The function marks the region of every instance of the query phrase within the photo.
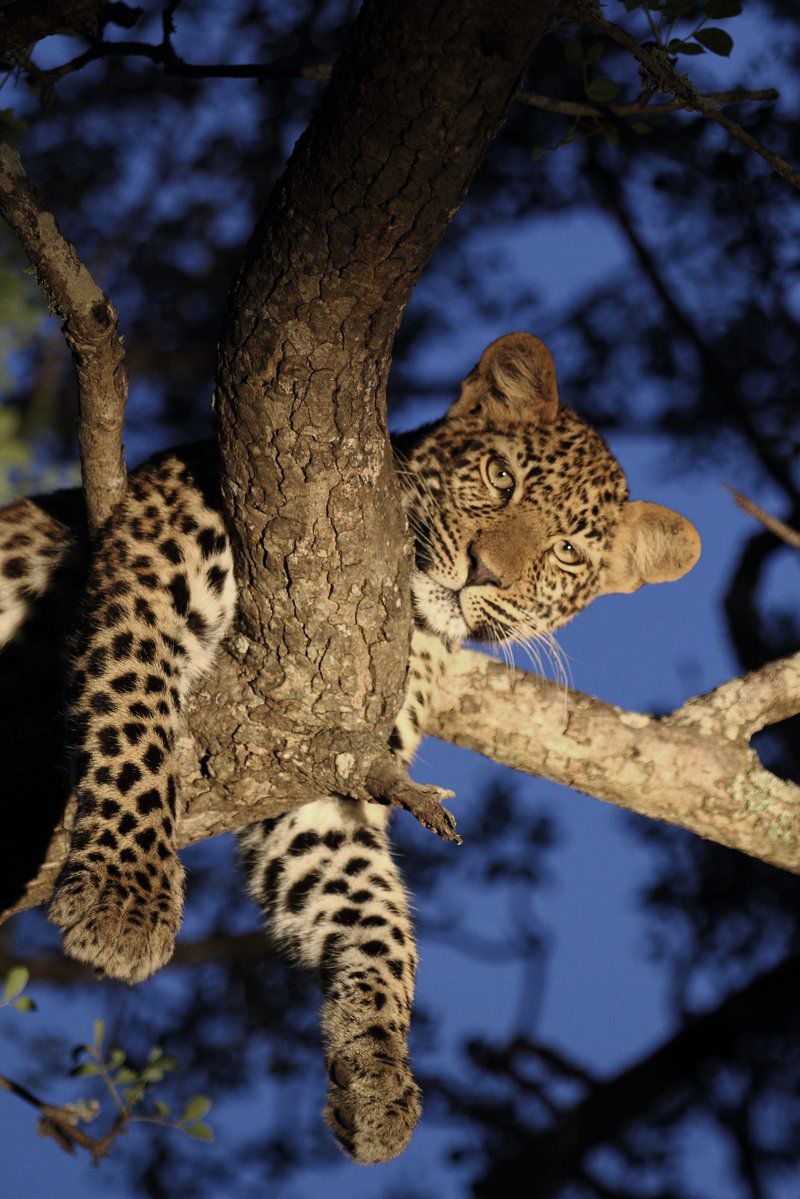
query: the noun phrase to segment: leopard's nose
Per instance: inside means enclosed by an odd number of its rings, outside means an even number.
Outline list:
[[[470,544],[467,549],[469,567],[465,586],[500,586],[500,581],[490,568],[481,558],[474,545]]]

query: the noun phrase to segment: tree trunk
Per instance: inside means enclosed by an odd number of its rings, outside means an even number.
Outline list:
[[[393,339],[412,288],[458,208],[554,7],[553,0],[367,0],[307,132],[300,140],[248,248],[240,275],[231,294],[220,352],[217,393],[225,500],[237,544],[243,667],[250,686],[244,704],[249,752],[269,755],[277,777],[288,773],[304,782],[308,795],[337,791],[362,796],[401,706],[410,633],[409,552],[387,437],[385,396]],[[218,734],[207,725],[202,730],[230,762],[230,735],[242,718],[240,711]]]

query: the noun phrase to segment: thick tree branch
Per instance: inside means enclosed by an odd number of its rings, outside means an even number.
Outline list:
[[[767,772],[747,743],[747,736],[773,719],[783,719],[800,711],[800,654],[771,665],[688,704],[666,719],[625,711],[519,671],[513,677],[497,662],[469,651],[460,651],[443,683],[437,709],[427,730],[433,735],[481,753],[502,764],[559,782],[632,811],[668,822],[791,871],[800,873],[800,788]],[[725,707],[734,701],[741,704],[741,715]]]
[[[691,701],[664,719],[627,711],[521,671],[513,672],[483,654],[462,649],[455,654],[428,732],[521,771],[556,781],[629,810],[674,824],[788,870],[800,873],[800,789],[766,771],[746,740],[756,728],[800,711],[800,655],[782,660]],[[224,658],[217,677],[195,696],[189,722],[194,736],[185,735],[177,744],[178,768],[187,809],[180,826],[182,846],[288,811],[307,798],[306,785],[268,752],[268,734],[255,723],[237,719],[238,706],[231,698],[243,693],[235,659]],[[19,901],[2,918],[46,901],[66,850],[67,832],[59,827],[51,841],[43,865]],[[202,747],[219,738],[221,725],[227,730],[219,757],[208,756]],[[223,718],[222,696],[231,715]]]
[[[299,142],[251,241],[229,303],[220,349],[216,401],[219,416],[223,493],[237,547],[241,630],[247,637],[244,667],[253,682],[264,749],[311,795],[335,792],[366,799],[402,697],[411,624],[408,590],[409,549],[386,430],[385,390],[394,336],[411,289],[460,204],[554,6],[552,0],[441,0],[366,0],[311,124]]]
[[[124,493],[126,480],[122,442],[127,386],[122,341],[118,334],[118,317],[113,304],[95,282],[26,175],[17,152],[0,141],[0,212],[18,239],[32,266],[50,307],[61,317],[64,336],[72,353],[77,376],[79,401],[78,437],[89,527],[94,532],[102,525]]]

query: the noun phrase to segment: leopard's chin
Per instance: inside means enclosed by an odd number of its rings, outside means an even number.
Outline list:
[[[473,637],[473,633],[461,609],[458,592],[438,582],[423,572],[417,571],[412,575],[412,602],[416,623],[421,627],[434,633],[448,643],[460,643]]]

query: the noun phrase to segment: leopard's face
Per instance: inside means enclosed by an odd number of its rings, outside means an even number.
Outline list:
[[[599,435],[557,399],[553,361],[540,342],[526,334],[512,334],[489,347],[447,417],[422,435],[403,464],[409,522],[415,542],[416,569],[411,583],[416,622],[451,643],[468,639],[503,641],[535,639],[561,626],[602,592],[633,590],[643,582],[678,577],[694,563],[700,542],[688,521],[656,505],[630,504],[624,473]]]
[[[563,625],[598,593],[604,560],[627,495],[625,476],[600,437],[563,405],[552,422],[505,427],[457,417],[441,425],[420,448],[413,467],[420,481],[408,514],[415,540],[416,569],[412,581],[412,597],[418,621],[447,640],[525,640]]]

